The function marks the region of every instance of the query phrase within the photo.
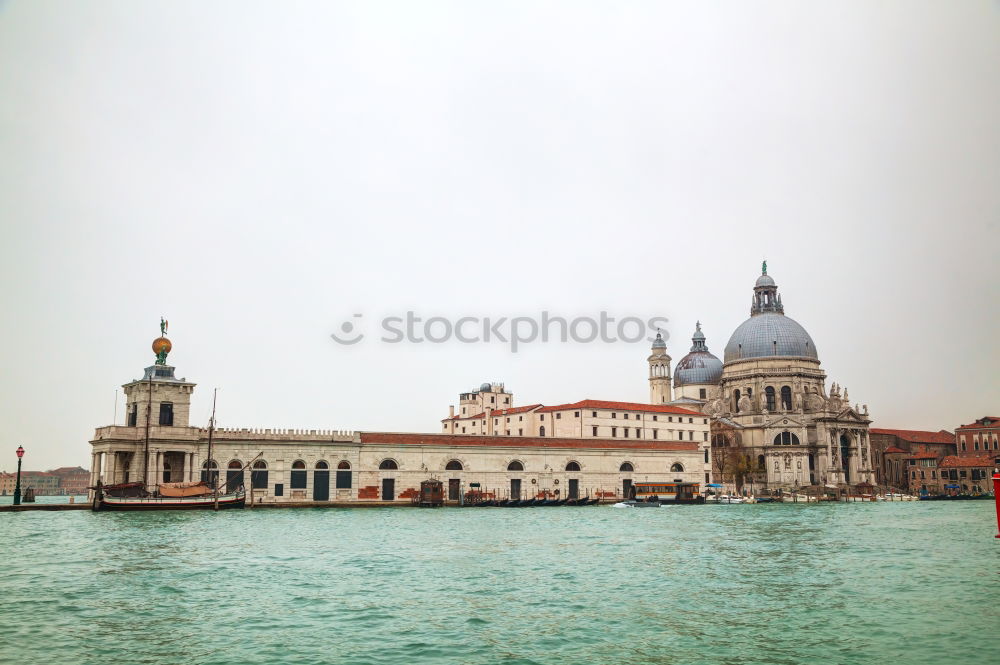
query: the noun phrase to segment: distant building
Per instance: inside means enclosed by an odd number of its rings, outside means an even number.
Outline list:
[[[1000,417],[983,417],[970,424],[959,427],[956,431],[957,454],[961,456],[978,456],[981,452],[991,451],[1000,452]]]
[[[28,488],[33,488],[37,495],[56,495],[60,494],[60,477],[47,472],[33,471],[21,471],[21,486],[22,492]]]
[[[993,469],[1000,464],[1000,456],[995,453],[981,453],[977,455],[955,456],[947,456],[938,465],[937,479],[927,483],[926,488],[929,494],[954,494],[963,493],[980,494],[992,492],[992,484],[991,480]]]
[[[909,456],[922,453],[931,453],[936,461],[942,459],[947,455],[955,455],[955,435],[947,430],[933,431],[870,428],[870,436],[876,475],[876,484],[888,486],[899,489],[909,489],[911,477]]]
[[[59,493],[66,495],[79,495],[86,494],[90,476],[90,472],[82,467],[77,466],[75,467],[62,467],[48,471],[59,478]]]

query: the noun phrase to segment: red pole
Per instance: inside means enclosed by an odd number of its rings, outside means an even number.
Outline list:
[[[998,526],[998,533],[995,537],[1000,539],[1000,471],[995,470],[992,477]]]

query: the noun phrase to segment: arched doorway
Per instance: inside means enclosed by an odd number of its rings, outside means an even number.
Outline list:
[[[227,493],[235,491],[243,487],[244,483],[243,466],[241,460],[233,460],[228,463],[227,469],[226,484],[225,489]]]
[[[267,463],[263,460],[258,460],[253,463],[251,470],[251,487],[254,489],[261,489],[266,490],[268,487],[268,470]]]
[[[851,482],[850,473],[850,448],[851,440],[849,436],[843,433],[840,438],[840,454],[845,484]]]
[[[313,501],[329,501],[329,466],[327,462],[321,460],[316,463],[314,472],[313,485]]]

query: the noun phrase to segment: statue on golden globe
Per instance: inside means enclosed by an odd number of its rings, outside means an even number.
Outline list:
[[[172,347],[170,340],[165,337],[167,326],[167,322],[161,317],[160,327],[161,331],[161,336],[154,340],[152,344],[152,349],[156,355],[155,365],[166,365],[167,354],[171,351]]]

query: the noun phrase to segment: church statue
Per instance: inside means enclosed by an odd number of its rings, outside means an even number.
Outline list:
[[[766,274],[767,272],[767,263],[765,259],[762,263],[762,274]]]
[[[168,323],[163,317],[161,317],[160,326],[161,332],[161,336],[165,336],[167,331]]]
[[[160,365],[165,365],[167,357],[168,352],[166,347],[163,347],[156,355],[156,359],[155,364]]]
[[[753,407],[751,400],[748,397],[744,395],[740,399],[738,404],[740,412],[746,412],[750,411]]]

